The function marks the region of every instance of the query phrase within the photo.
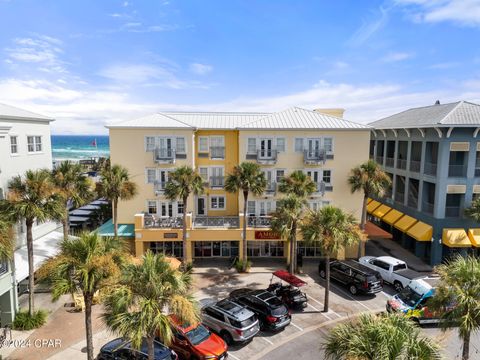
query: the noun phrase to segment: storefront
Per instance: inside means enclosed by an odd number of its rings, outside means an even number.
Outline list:
[[[217,257],[230,257],[239,255],[239,241],[196,241],[193,243],[194,251],[194,258]]]
[[[300,241],[298,242],[297,243],[297,249],[298,253],[302,255],[304,257],[308,257],[313,258],[320,257],[322,256],[322,252],[319,241],[308,245],[307,245],[303,242],[305,241]]]
[[[272,240],[268,241],[247,241],[247,257],[285,257],[286,253],[284,247],[285,241]]]
[[[183,244],[181,240],[177,241],[168,241],[150,242],[150,250],[154,253],[162,253],[166,256],[179,258],[183,258]]]

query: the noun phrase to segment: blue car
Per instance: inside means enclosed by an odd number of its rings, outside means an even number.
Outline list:
[[[148,352],[146,339],[144,339],[139,350],[133,348],[130,341],[121,338],[117,338],[109,342],[102,347],[98,356],[97,355],[97,360],[148,360]],[[178,358],[176,353],[158,341],[154,341],[154,360],[177,360]]]

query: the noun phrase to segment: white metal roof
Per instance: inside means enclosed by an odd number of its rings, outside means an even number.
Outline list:
[[[233,129],[266,116],[268,113],[233,112],[162,112],[165,114],[190,125],[198,129]]]
[[[0,103],[0,119],[4,118],[5,119],[20,119],[37,120],[48,121],[52,121],[55,119],[42,115],[38,114],[12,106]]]
[[[161,113],[155,113],[139,118],[111,124],[106,126],[109,128],[181,128],[185,129],[192,128],[192,126],[168,116]]]

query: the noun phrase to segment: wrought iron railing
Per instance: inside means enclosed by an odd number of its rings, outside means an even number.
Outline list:
[[[198,228],[203,227],[219,227],[234,228],[238,228],[240,224],[239,216],[216,217],[204,216],[200,216],[195,218],[194,217],[193,225]]]
[[[153,153],[155,162],[174,162],[175,156],[175,149],[169,148],[155,148],[154,152]]]
[[[248,216],[247,219],[247,226],[252,227],[256,227],[269,228],[271,224],[271,217],[267,216]]]
[[[325,161],[326,159],[326,153],[325,149],[316,149],[314,150],[304,150],[304,161],[308,162],[315,161]]]
[[[154,215],[146,214],[144,216],[144,228],[182,228],[183,226],[183,218],[181,217],[159,217]]]

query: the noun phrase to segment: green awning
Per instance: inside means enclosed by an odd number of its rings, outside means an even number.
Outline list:
[[[118,224],[118,236],[121,237],[134,238],[135,236],[134,224]],[[96,231],[100,236],[109,236],[113,237],[114,235],[114,228],[112,220],[112,218],[105,223],[99,227]]]

